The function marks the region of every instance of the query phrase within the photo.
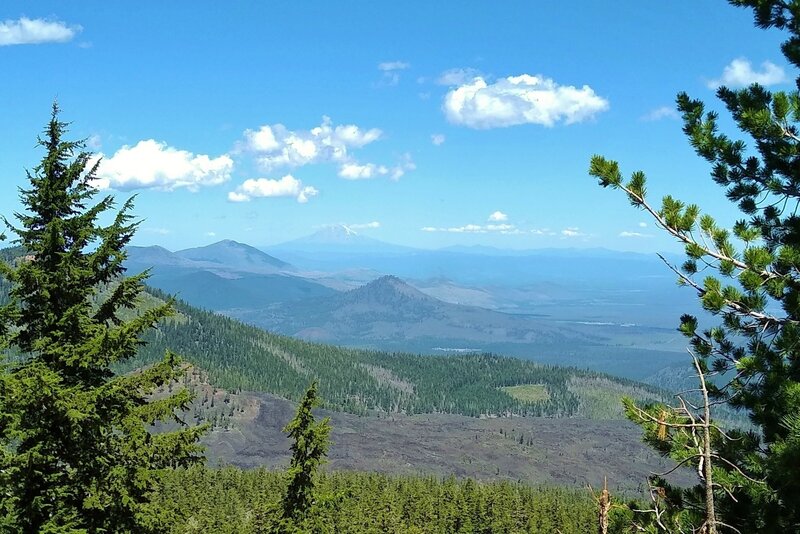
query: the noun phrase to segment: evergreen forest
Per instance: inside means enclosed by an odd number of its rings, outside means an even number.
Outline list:
[[[121,201],[97,186],[99,164],[81,140],[72,141],[57,102],[36,146],[43,159],[26,173],[26,186],[19,189],[20,211],[4,219],[0,241],[12,240],[0,253],[0,532],[64,534],[195,532],[248,533],[587,533],[800,533],[800,127],[800,75],[793,90],[772,92],[757,82],[740,88],[714,88],[731,121],[726,122],[704,102],[681,92],[675,99],[686,137],[741,218],[727,226],[697,205],[667,194],[657,204],[649,198],[646,173],[634,169],[625,177],[620,163],[601,154],[591,157],[588,173],[602,188],[614,191],[685,249],[681,265],[661,256],[682,287],[696,295],[702,314],[687,309],[675,326],[686,341],[692,389],[674,393],[600,373],[489,354],[430,356],[332,346],[275,334],[182,302],[146,284],[149,272],[125,272],[126,251],[140,226],[133,198]],[[554,434],[568,421],[632,427],[669,466],[641,481],[640,492],[610,493],[608,479],[591,487],[536,486],[525,480],[490,479],[341,471],[325,468],[332,444],[333,421],[344,413],[353,419],[389,421],[426,413],[433,422],[449,417],[472,421],[545,421]],[[244,469],[207,462],[204,444],[214,437],[236,438],[235,413],[246,409],[230,401],[241,393],[292,401],[293,418],[258,411],[253,417],[280,417],[290,461],[277,469]],[[800,69],[800,0],[728,0],[735,6],[749,8],[759,28],[783,31],[781,51],[788,64]],[[499,428],[505,446],[533,448],[535,435]],[[572,444],[559,441],[557,451],[538,451],[549,463],[574,461],[561,453]],[[297,202],[304,203],[319,191],[298,185]],[[253,186],[232,192],[232,199],[249,200]],[[580,459],[588,466],[593,451],[583,448]],[[397,176],[415,167],[409,160]]]

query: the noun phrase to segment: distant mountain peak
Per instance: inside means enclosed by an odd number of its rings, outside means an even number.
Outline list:
[[[218,241],[200,248],[204,248],[208,249],[214,247],[229,247],[245,249],[249,249],[258,250],[254,247],[231,239],[225,239]]]
[[[337,225],[332,225],[330,228],[331,230],[336,232],[343,233],[347,236],[356,236],[360,234],[348,226],[343,224],[339,224]]]
[[[249,245],[229,239],[225,239],[203,247],[187,249],[176,252],[178,256],[198,262],[203,262],[220,265],[234,270],[253,271],[253,272],[283,270],[292,268],[289,264]]]
[[[347,295],[352,299],[369,301],[383,303],[395,302],[400,300],[405,301],[416,301],[430,303],[436,302],[436,299],[425,294],[399,278],[392,275],[384,275],[358,288],[351,290]]]
[[[383,285],[387,285],[393,287],[402,287],[406,286],[411,287],[411,286],[398,277],[394,275],[384,275],[368,283],[367,285],[374,285],[378,286]]]
[[[367,240],[371,239],[361,235],[350,227],[343,224],[324,225],[320,230],[308,237],[315,238],[320,241],[330,242],[359,240],[358,241]]]

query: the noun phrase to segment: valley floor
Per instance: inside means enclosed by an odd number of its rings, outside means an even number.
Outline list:
[[[581,487],[602,485],[605,476],[614,491],[639,492],[649,473],[667,471],[672,465],[641,443],[641,430],[626,421],[536,417],[482,418],[437,414],[364,416],[321,410],[317,416],[331,418],[333,443],[329,451],[327,470],[377,471],[382,473],[469,477],[481,480],[512,480],[526,483]],[[296,407],[292,402],[270,395],[258,394],[239,394],[228,401],[247,408],[236,411],[227,429],[217,428],[204,439],[210,464],[228,464],[241,467],[283,468],[288,464],[290,443],[281,429],[293,417]],[[674,477],[677,482],[692,483],[691,474],[678,472]]]

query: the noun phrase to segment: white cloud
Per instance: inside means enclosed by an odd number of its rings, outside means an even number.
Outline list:
[[[265,125],[256,130],[245,130],[242,149],[255,153],[258,163],[267,171],[280,167],[298,167],[310,164],[323,163],[341,163],[350,162],[351,158],[349,150],[353,148],[360,148],[379,139],[383,133],[378,128],[364,129],[352,124],[334,126],[330,118],[324,116],[321,124],[309,130],[288,130],[283,124]]]
[[[468,224],[463,226],[453,227],[434,227],[430,226],[422,227],[420,231],[429,232],[464,233],[477,233],[481,234],[492,233],[498,233],[506,235],[513,235],[525,233],[514,225],[510,224],[492,224],[484,225]]]
[[[388,176],[393,180],[398,180],[408,171],[415,170],[416,166],[411,159],[410,154],[404,154],[401,160],[397,165],[390,167],[371,163],[361,164],[357,162],[349,162],[341,164],[338,174],[339,177],[349,180],[355,180],[370,179],[381,176]]]
[[[317,196],[319,192],[317,189],[311,186],[305,186],[299,193],[297,197],[297,203],[307,203],[310,197]]]
[[[407,172],[416,168],[409,154],[403,154],[399,163],[393,166],[370,163],[359,163],[352,155],[352,150],[361,148],[381,138],[382,132],[378,128],[365,129],[353,124],[334,125],[329,117],[323,117],[321,124],[309,130],[289,130],[283,124],[264,125],[254,130],[247,129],[244,133],[244,138],[237,148],[238,153],[247,152],[254,154],[256,161],[266,172],[282,167],[300,167],[313,164],[339,164],[338,175],[344,179],[353,180],[368,179],[386,175],[395,181]]]
[[[269,152],[278,149],[280,146],[273,132],[272,127],[268,125],[264,125],[256,131],[248,130],[244,133],[251,149],[258,152]]]
[[[338,175],[343,178],[350,180],[370,179],[380,175],[386,175],[389,173],[389,169],[385,166],[368,163],[363,165],[353,162],[355,163],[346,163],[341,166]]]
[[[379,221],[370,221],[372,222],[364,223],[348,224],[342,225],[348,228],[353,230],[366,229],[375,229],[380,227],[381,225]]]
[[[216,237],[217,234],[215,232],[211,231],[210,232],[206,232],[206,234],[205,235],[209,237]]]
[[[489,231],[494,231],[505,232],[510,231],[515,229],[515,226],[510,224],[489,224],[484,227]]]
[[[645,228],[649,225],[645,222],[639,222],[638,225],[641,228]]]
[[[680,116],[675,109],[671,107],[667,106],[662,106],[652,110],[643,116],[642,115],[641,120],[648,121],[658,121],[664,119],[676,119]]]
[[[450,90],[444,98],[443,109],[448,120],[452,123],[478,129],[484,129],[525,124],[538,124],[550,127],[559,122],[571,124],[586,120],[609,108],[609,102],[596,94],[587,84],[580,88],[572,86],[561,86],[551,79],[524,74],[519,76],[512,76],[498,80],[489,85],[484,78],[479,76]]]
[[[653,235],[637,232],[623,231],[619,235],[619,237],[628,238],[649,238]]]
[[[508,219],[508,215],[500,211],[496,211],[489,215],[488,220],[491,221],[496,222],[507,221]]]
[[[555,236],[556,232],[546,228],[542,228],[544,229],[534,229],[530,230],[530,233],[536,235],[540,235]]]
[[[150,188],[169,191],[184,187],[195,192],[200,187],[222,184],[230,179],[234,161],[227,155],[212,158],[207,155],[193,153],[171,147],[164,143],[150,139],[140,141],[133,147],[126,145],[121,148],[111,157],[105,157],[102,153],[95,156],[94,161],[102,157],[94,184],[99,189],[113,188],[119,190]]]
[[[79,26],[68,26],[64,23],[59,21],[50,21],[42,19],[31,19],[23,17],[17,20],[6,20],[0,23],[0,46],[62,42],[69,41],[83,29]]]
[[[730,87],[744,87],[752,84],[757,83],[763,86],[768,86],[781,83],[788,81],[786,74],[782,68],[768,61],[764,61],[761,65],[761,71],[754,70],[750,61],[744,58],[737,58],[724,68],[722,76],[719,80],[712,80],[707,83],[709,88],[714,89],[722,85]]]
[[[334,132],[336,139],[344,142],[347,146],[360,148],[379,139],[383,132],[378,129],[363,130],[354,125],[340,125],[335,127]]]
[[[463,85],[480,76],[479,71],[471,68],[454,68],[443,72],[437,79],[436,83],[440,85],[453,86]]]
[[[563,237],[581,237],[587,234],[580,232],[579,227],[567,227],[560,232]]]
[[[444,134],[434,134],[432,135],[431,136],[431,141],[434,145],[439,146],[443,144],[445,142],[446,138]]]
[[[228,193],[228,200],[232,202],[247,202],[255,198],[290,197],[294,197],[300,203],[306,203],[309,198],[318,194],[318,190],[310,186],[303,186],[301,181],[295,178],[291,175],[286,175],[279,179],[269,179],[265,178],[249,179],[244,182],[233,191]]]

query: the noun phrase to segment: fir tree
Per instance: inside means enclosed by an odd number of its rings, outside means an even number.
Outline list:
[[[191,396],[185,389],[171,396],[150,397],[158,387],[172,382],[181,375],[180,358],[168,352],[162,361],[133,374],[115,375],[111,366],[134,357],[141,343],[139,336],[173,311],[170,303],[144,311],[135,311],[146,273],[123,279],[125,248],[138,226],[130,214],[133,200],[127,200],[105,226],[99,220],[114,209],[114,199],[109,195],[92,204],[97,191],[92,185],[97,169],[83,143],[63,140],[67,125],[59,120],[56,104],[39,145],[46,151],[43,160],[28,176],[30,186],[19,194],[26,212],[16,214],[18,226],[5,222],[27,255],[13,265],[0,262],[0,277],[10,282],[10,302],[0,309],[0,347],[9,349],[17,355],[0,373],[0,493],[0,525],[13,532],[146,532],[141,514],[159,469],[191,464],[203,458],[197,443],[202,427],[183,428],[173,432],[153,432],[152,425],[158,421],[180,420],[176,414],[186,408]]]
[[[314,503],[314,476],[320,464],[324,462],[329,444],[329,436],[331,429],[328,417],[317,423],[311,409],[320,404],[317,396],[317,381],[309,387],[299,405],[295,418],[283,429],[294,442],[291,447],[292,457],[288,471],[289,483],[283,502],[283,514],[286,519],[301,520],[305,518]]]
[[[726,189],[726,196],[740,208],[743,217],[730,230],[722,227],[696,205],[687,205],[671,196],[664,197],[660,210],[647,200],[645,174],[637,171],[625,182],[616,162],[595,155],[589,172],[605,187],[622,190],[633,205],[648,212],[659,226],[685,246],[687,261],[675,271],[681,283],[696,290],[703,309],[720,318],[719,326],[702,331],[695,316],[683,315],[679,330],[689,338],[701,380],[716,374],[719,381],[708,381],[708,393],[713,402],[725,402],[749,415],[758,432],[720,431],[701,418],[711,444],[706,454],[687,454],[687,427],[693,414],[688,410],[678,417],[662,406],[642,411],[629,404],[629,414],[644,427],[650,443],[680,461],[694,464],[703,483],[687,491],[671,487],[662,480],[655,481],[665,524],[674,530],[705,527],[706,531],[791,532],[800,531],[800,309],[800,132],[800,92],[771,92],[756,84],[739,91],[721,87],[716,93],[749,143],[720,133],[716,113],[705,109],[704,103],[681,92],[676,103],[683,117],[685,132],[698,155],[711,163],[713,180]],[[783,28],[790,35],[781,48],[790,63],[800,68],[800,0],[731,0],[731,4],[753,8],[758,26]]]

